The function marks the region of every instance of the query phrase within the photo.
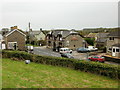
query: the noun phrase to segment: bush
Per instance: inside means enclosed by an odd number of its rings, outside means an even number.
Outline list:
[[[90,45],[94,46],[95,40],[94,38],[85,38],[85,41]]]
[[[44,56],[37,55],[31,54],[26,53],[28,52],[18,51],[11,51],[3,50],[2,52],[3,58],[10,58],[16,60],[24,60],[22,61],[29,59],[27,60],[31,60],[32,62],[51,65],[57,66],[68,67],[76,70],[80,70],[85,72],[89,72],[101,75],[107,76],[111,78],[113,78],[120,79],[120,77],[117,76],[120,76],[120,68],[114,65],[105,64],[103,63],[96,62],[82,61],[84,60],[79,61],[75,59],[71,59],[58,57]]]

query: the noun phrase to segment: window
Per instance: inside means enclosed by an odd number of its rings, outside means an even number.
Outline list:
[[[114,40],[114,37],[110,37],[109,40]]]
[[[112,52],[112,49],[111,46],[108,50],[108,52]]]
[[[120,49],[116,49],[116,52],[120,52]]]
[[[115,49],[113,49],[113,52],[115,52]]]
[[[110,52],[112,49],[113,48],[109,48]]]

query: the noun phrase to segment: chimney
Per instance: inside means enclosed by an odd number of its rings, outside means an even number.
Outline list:
[[[11,30],[18,29],[17,26],[13,26],[12,28],[11,26]]]
[[[40,28],[40,31],[42,31],[42,28]]]

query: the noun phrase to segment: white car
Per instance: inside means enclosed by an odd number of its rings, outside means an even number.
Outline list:
[[[68,48],[60,48],[60,54],[65,53],[72,53],[72,50]]]
[[[90,51],[95,51],[99,49],[97,48],[96,48],[93,46],[88,46],[87,50],[88,49]]]

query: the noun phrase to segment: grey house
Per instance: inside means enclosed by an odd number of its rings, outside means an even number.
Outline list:
[[[54,30],[50,31],[46,36],[47,46],[48,47],[55,49],[58,49],[59,51],[59,48],[64,47],[66,47],[71,49],[75,49],[81,47],[85,47],[87,44],[82,36],[76,32],[72,30]]]
[[[45,36],[46,37],[43,31],[41,29],[39,30],[34,31],[36,30],[33,31],[29,31],[30,40],[32,41],[33,40],[45,40]]]
[[[106,47],[107,35],[110,33],[97,33],[96,37],[94,38],[96,38],[95,41],[95,47],[99,48],[102,47]]]
[[[112,56],[120,57],[120,30],[117,31],[113,32],[112,32],[109,34],[108,35],[106,46],[107,50],[107,53],[111,55]]]

